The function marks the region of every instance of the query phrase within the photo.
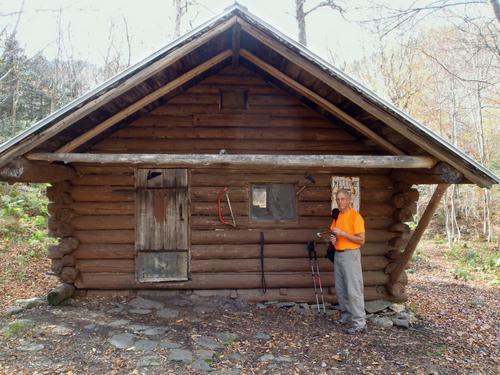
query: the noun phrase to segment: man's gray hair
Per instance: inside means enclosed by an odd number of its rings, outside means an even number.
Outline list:
[[[352,191],[350,189],[344,188],[340,188],[336,193],[336,197],[341,193],[348,197],[350,199],[352,199]]]

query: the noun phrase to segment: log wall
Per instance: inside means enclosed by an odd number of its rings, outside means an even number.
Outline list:
[[[395,260],[387,256],[401,249],[400,239],[406,236],[407,228],[395,225],[402,221],[400,211],[406,207],[395,194],[410,194],[407,190],[395,191],[389,170],[336,170],[313,172],[316,182],[312,185],[304,179],[305,170],[243,170],[223,168],[193,169],[189,170],[190,280],[185,282],[155,283],[136,283],[134,274],[135,206],[134,166],[74,165],[78,176],[51,198],[51,215],[60,222],[57,226],[60,235],[74,240],[75,247],[69,253],[53,250],[54,267],[69,280],[73,276],[76,287],[82,289],[232,289],[252,300],[266,299],[257,292],[261,285],[259,240],[261,231],[265,236],[264,265],[267,288],[272,299],[313,301],[314,294],[305,244],[308,240],[315,239],[316,232],[326,230],[330,223],[330,175],[359,175],[361,183],[361,213],[366,218],[367,242],[362,250],[363,274],[367,299],[385,298],[402,300],[405,296],[389,297],[384,287],[389,278],[388,269]],[[241,68],[237,68],[212,76],[173,99],[169,103],[116,132],[94,146],[92,151],[129,153],[213,153],[223,149],[231,153],[376,154],[382,152],[370,143],[359,139],[304,106],[300,102]],[[249,200],[251,183],[284,182],[309,186],[299,194],[297,204],[298,218],[295,222],[277,224],[252,222],[249,217]],[[218,101],[219,89],[230,87],[248,90],[248,111],[220,112]],[[227,186],[236,222],[236,228],[221,224],[217,214],[217,194]],[[325,259],[326,243],[317,243],[322,277],[328,293],[327,300],[334,301],[332,264]],[[228,205],[223,204],[223,214],[228,217]],[[406,285],[406,275],[402,274],[401,283]]]

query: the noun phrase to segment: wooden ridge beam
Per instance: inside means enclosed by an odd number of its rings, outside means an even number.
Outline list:
[[[233,26],[232,35],[232,49],[233,53],[232,58],[232,67],[235,68],[238,66],[239,60],[240,43],[241,35],[241,26],[237,23]]]
[[[70,166],[52,164],[41,161],[33,162],[21,157],[13,160],[4,166],[0,168],[0,181],[15,182],[31,182],[35,183],[40,182],[58,182],[71,179],[76,177],[76,171]]]
[[[389,281],[387,285],[387,288],[391,294],[396,295],[398,292],[399,288],[394,288],[416,249],[418,244],[424,233],[437,208],[442,197],[449,185],[447,184],[438,184],[412,236],[408,242],[404,251],[397,260],[397,265],[396,267],[389,276]]]
[[[346,123],[371,140],[391,153],[397,155],[404,155],[405,153],[382,137],[332,103],[303,85],[245,49],[240,49],[240,55],[249,61],[279,80],[283,83],[315,103],[319,105],[332,114]]]
[[[71,152],[83,144],[114,125],[141,109],[177,88],[231,56],[233,51],[227,50],[222,52],[168,83],[157,90],[145,96],[128,107],[115,114],[106,120],[80,136],[69,142],[56,151],[58,152]]]
[[[82,153],[32,153],[27,156],[30,160],[59,161],[66,163],[97,163],[163,165],[167,166],[184,167],[215,166],[213,167],[230,166],[253,167],[278,167],[301,168],[307,167],[318,168],[371,168],[431,168],[436,163],[433,158],[424,156],[390,155],[291,155],[225,154],[104,154]]]
[[[152,76],[156,73],[195,50],[216,36],[232,27],[236,23],[237,17],[234,16],[191,42],[179,47],[174,51],[136,73],[114,88],[86,103],[76,110],[51,126],[39,134],[33,134],[22,140],[20,144],[12,148],[1,156],[0,162],[0,166],[5,164],[14,157],[27,153],[42,143],[56,135],[61,131],[93,112],[99,107],[111,101]]]

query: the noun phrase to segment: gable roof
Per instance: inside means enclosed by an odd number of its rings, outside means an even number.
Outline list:
[[[450,144],[419,122],[403,112],[299,44],[250,13],[236,3],[218,16],[166,46],[142,61],[132,66],[43,119],[19,135],[0,145],[0,167],[16,157],[34,150],[60,151],[76,140],[75,148],[83,146],[93,138],[106,133],[120,121],[132,118],[143,111],[149,111],[235,59],[252,68],[272,82],[286,88],[316,110],[339,119],[371,139],[377,141],[391,154],[430,155],[450,165],[465,176],[466,180],[486,188],[500,182],[497,176],[459,149]]]

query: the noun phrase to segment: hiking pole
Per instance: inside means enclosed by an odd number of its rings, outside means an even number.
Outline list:
[[[326,313],[326,309],[325,304],[322,286],[322,283],[319,268],[319,264],[317,256],[317,253],[314,247],[313,246],[313,250],[314,262],[316,266],[316,276],[318,281],[320,292],[321,300],[322,302],[323,312]]]
[[[320,311],[319,299],[316,282],[316,278],[314,268],[313,260],[313,256],[314,246],[315,246],[314,241],[308,241],[307,244],[307,248],[310,262],[312,279],[313,279],[314,291],[317,304],[318,314]]]

